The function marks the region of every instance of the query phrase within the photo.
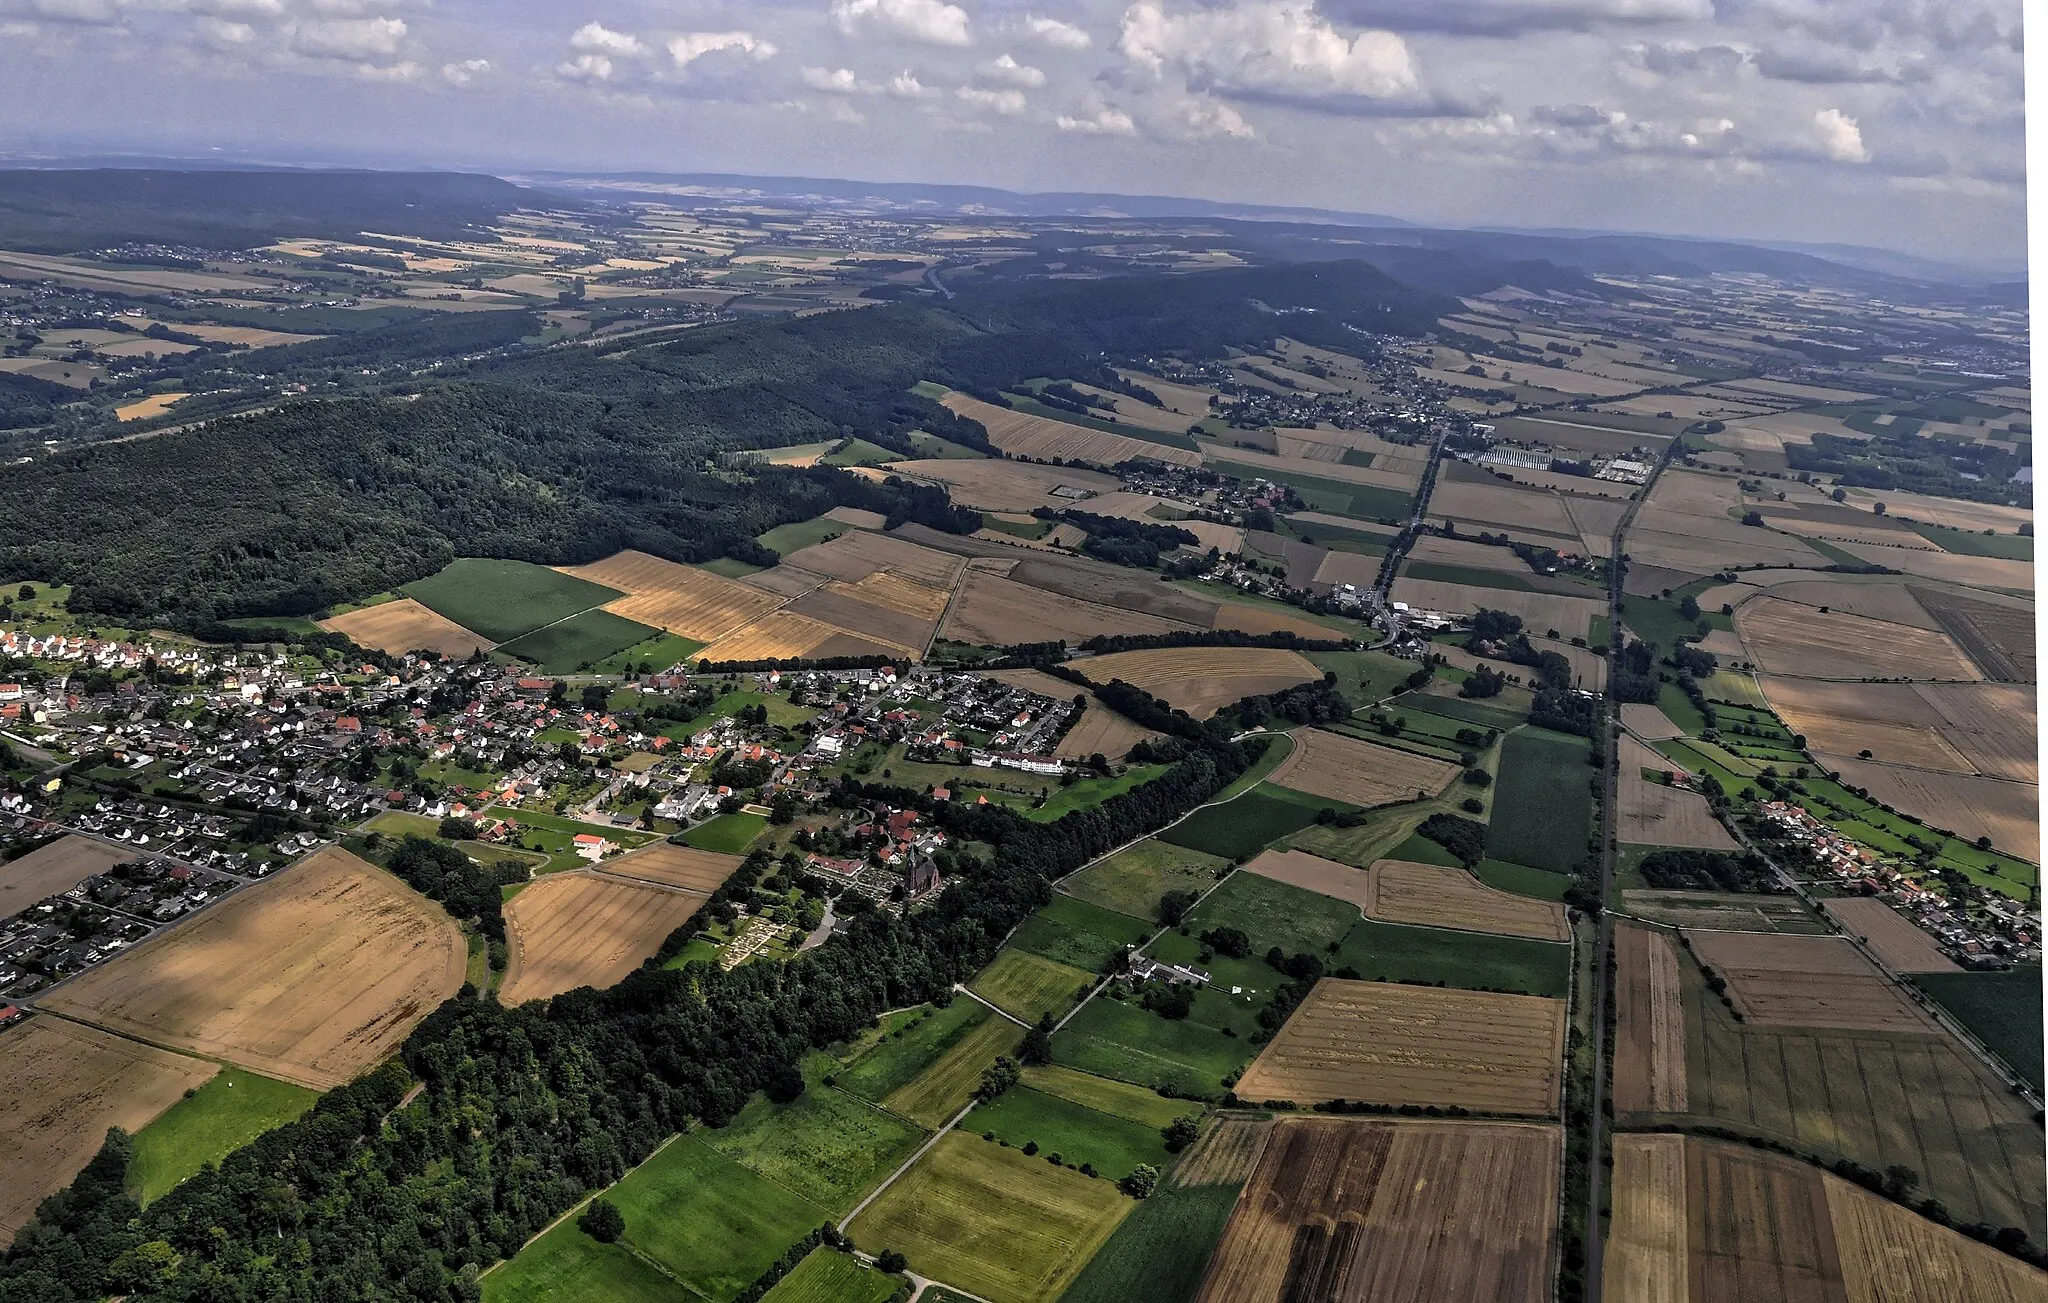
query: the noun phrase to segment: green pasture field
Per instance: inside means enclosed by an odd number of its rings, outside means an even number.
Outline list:
[[[1592,768],[1586,763],[1590,743],[1578,737],[1530,727],[1510,733],[1503,745],[1487,845],[1488,857],[1568,874],[1585,858],[1592,831]]]
[[[1564,998],[1569,987],[1571,949],[1565,944],[1472,932],[1394,924],[1365,919],[1355,925],[1330,963],[1333,969],[1350,967],[1366,980],[1413,982],[1476,990],[1496,990]]]
[[[986,454],[977,450],[920,430],[910,432],[907,436],[921,458],[930,459],[986,459]]]
[[[876,1106],[843,1091],[818,1084],[809,1084],[798,1100],[779,1105],[757,1096],[727,1127],[697,1133],[706,1144],[787,1190],[799,1191],[835,1216],[843,1215],[876,1183],[903,1162],[923,1140],[925,1133]]]
[[[1052,902],[1024,920],[1008,942],[1010,946],[1093,973],[1100,973],[1109,961],[1122,953],[1127,946],[1139,944],[1151,935],[1157,925],[1068,896],[1056,896]]]
[[[1206,929],[1224,926],[1239,928],[1250,937],[1255,958],[1276,945],[1287,955],[1302,952],[1323,953],[1329,944],[1341,940],[1361,913],[1356,905],[1242,870],[1231,875],[1184,920],[1184,927],[1197,936]]]
[[[994,1014],[976,1001],[956,996],[945,1009],[928,1006],[891,1016],[878,1031],[863,1037],[841,1061],[844,1067],[836,1076],[836,1085],[872,1102],[878,1102],[909,1082],[947,1050]]]
[[[1164,764],[1130,766],[1123,775],[1114,777],[1084,779],[1063,787],[1054,787],[1043,806],[1022,810],[1023,817],[1032,822],[1050,822],[1076,810],[1091,809],[1114,797],[1163,775],[1172,766]]]
[[[1454,868],[1462,867],[1461,861],[1442,845],[1418,833],[1414,833],[1392,850],[1385,858],[1410,862]]]
[[[533,665],[543,673],[560,675],[588,671],[605,659],[660,638],[661,631],[600,609],[593,609],[579,613],[501,645],[496,651],[504,656]]]
[[[694,848],[734,854],[744,853],[766,828],[768,821],[766,816],[741,812],[717,815],[683,833],[683,842]]]
[[[1977,1221],[2024,1227],[2038,1240],[2048,1219],[2048,1186],[2039,1131],[2030,1108],[1951,1038],[1800,1028],[1772,1028],[1739,1022],[1706,987],[1695,961],[1681,954],[1681,991],[1686,1013],[1688,1110],[1696,1119],[1771,1138],[1831,1161],[1842,1156],[1880,1171],[1895,1163],[1910,1167],[1921,1177],[1913,1197],[1937,1199],[1960,1224]]]
[[[721,556],[699,564],[699,568],[723,577],[737,579],[753,574],[759,573],[769,567],[752,564],[730,556]]]
[[[1455,763],[1466,748],[1454,742],[1447,742],[1425,734],[1417,734],[1413,728],[1414,720],[1410,717],[1408,730],[1391,736],[1381,733],[1375,728],[1358,723],[1341,722],[1325,726],[1327,731],[1395,750]]]
[[[757,536],[756,541],[783,556],[791,553],[838,537],[851,531],[855,527],[847,523],[821,515],[810,520],[780,525]]]
[[[1159,1130],[1100,1112],[1020,1085],[976,1107],[962,1124],[964,1130],[1022,1147],[1035,1142],[1040,1157],[1058,1156],[1063,1162],[1077,1167],[1085,1163],[1110,1180],[1120,1180],[1141,1163],[1163,1169],[1171,1160]]]
[[[1154,918],[1162,894],[1175,889],[1200,893],[1215,885],[1218,872],[1227,865],[1221,858],[1151,839],[1133,845],[1065,880],[1060,890],[1082,900],[1135,917]]]
[[[662,1271],[621,1244],[602,1244],[581,1231],[570,1217],[527,1244],[515,1257],[498,1265],[479,1278],[485,1303],[556,1303],[560,1300],[601,1300],[605,1303],[682,1303],[690,1297]]]
[[[1171,1021],[1124,1001],[1102,998],[1092,1000],[1051,1039],[1055,1064],[1147,1087],[1169,1086],[1185,1095],[1212,1099],[1222,1094],[1224,1077],[1233,1078],[1254,1056],[1258,1047],[1193,1020]]]
[[[598,834],[623,847],[636,848],[656,839],[654,833],[586,824],[542,811],[493,806],[484,811],[485,817],[516,820],[519,825],[515,853],[520,850],[548,856],[547,864],[536,871],[552,872],[583,867],[587,862],[574,853],[572,837],[580,833]],[[495,854],[507,848],[465,842],[464,849],[474,858],[490,864]]]
[[[762,1303],[886,1303],[902,1285],[901,1277],[887,1275],[846,1253],[825,1246],[814,1250],[762,1298]]]
[[[1280,517],[1276,523],[1276,532],[1330,550],[1369,556],[1384,556],[1393,535],[1392,531],[1376,532],[1370,529],[1351,529],[1320,522],[1302,521],[1289,517]]]
[[[1708,727],[1704,713],[1673,683],[1660,683],[1657,704],[1660,710],[1678,727],[1692,737],[1699,737]]]
[[[892,1248],[905,1254],[913,1271],[953,1283],[995,1303],[1052,1303],[1135,1205],[1111,1184],[957,1131],[944,1136],[925,1157],[854,1220],[848,1231],[861,1248],[876,1252]]]
[[[1918,534],[1948,552],[1964,555],[2032,561],[2034,556],[2032,537],[2013,534],[1988,534],[1915,523],[1910,527]]]
[[[1355,709],[1372,705],[1391,696],[1417,667],[1411,662],[1377,651],[1306,652],[1308,659],[1320,669],[1337,674],[1336,689]]]
[[[1198,1105],[1166,1098],[1148,1089],[1055,1065],[1026,1065],[1022,1070],[1022,1083],[1038,1092],[1057,1097],[1099,1112],[1156,1129],[1165,1127],[1180,1117],[1200,1112]]]
[[[984,516],[984,526],[1001,533],[1031,540],[1042,539],[1054,529],[1054,522],[1037,518],[1027,522],[1005,520],[991,514]]]
[[[1390,705],[1395,712],[1419,712],[1444,718],[1460,724],[1506,732],[1524,722],[1525,713],[1463,698],[1412,691],[1397,698]]]
[[[1912,981],[1940,1004],[1982,1042],[1999,1055],[2039,1091],[2044,1087],[2044,1053],[2042,1013],[2042,970],[2038,965],[1994,972],[1926,973],[1913,975]]]
[[[857,466],[876,465],[903,459],[901,454],[866,440],[858,438],[848,441],[845,447],[822,458],[821,463],[836,466]]]
[[[1280,838],[1309,826],[1320,808],[1347,809],[1346,803],[1295,793],[1268,783],[1226,802],[1208,805],[1158,835],[1160,840],[1230,859],[1246,858]]]
[[[450,842],[477,863],[489,866],[506,859],[519,860],[540,873],[554,868],[573,867],[583,862],[567,851],[567,841],[564,837],[562,853],[575,863],[555,864],[554,853],[522,849],[511,846],[471,841]],[[439,821],[400,811],[388,811],[377,815],[367,824],[367,829],[391,837],[416,836],[440,842]]]
[[[984,1072],[1001,1056],[1013,1056],[1025,1032],[1013,1023],[992,1013],[953,1042],[917,1076],[880,1101],[885,1108],[921,1126],[934,1130],[943,1125],[971,1100]]]
[[[653,637],[628,647],[593,664],[590,668],[593,674],[620,675],[637,672],[640,665],[645,664],[656,674],[678,664],[690,664],[693,658],[706,644],[676,635],[657,631]]]
[[[240,630],[258,631],[275,629],[307,637],[323,635],[328,631],[309,618],[300,616],[262,616],[258,617],[241,617],[219,621],[224,626]]]
[[[615,590],[527,562],[491,559],[459,558],[436,574],[403,587],[402,591],[460,626],[501,644],[624,595]]]
[[[1622,606],[1622,618],[1629,631],[1643,642],[1653,644],[1662,652],[1669,653],[1681,638],[1695,641],[1699,638],[1698,623],[1704,621],[1711,629],[1733,630],[1733,619],[1717,610],[1702,609],[1697,621],[1686,621],[1679,612],[1677,600],[1667,601],[1653,597],[1624,595]]]
[[[1090,972],[1017,949],[1006,948],[971,982],[971,990],[998,1008],[1027,1023],[1036,1023],[1043,1013],[1061,1014],[1075,1002],[1079,992],[1092,985],[1096,977]]]
[[[228,1066],[135,1133],[133,1154],[128,1171],[128,1186],[145,1205],[158,1198],[209,1163],[215,1163],[267,1131],[301,1117],[317,1100],[320,1092]]]
[[[1480,861],[1474,872],[1482,882],[1499,890],[1554,901],[1561,901],[1574,882],[1572,876],[1494,859]]]
[[[1189,1303],[1199,1290],[1207,1265],[1237,1203],[1241,1187],[1235,1183],[1193,1187],[1162,1186],[1149,1198],[1140,1202],[1085,1267],[1062,1298],[1062,1303],[1128,1303],[1141,1299],[1149,1303]]]
[[[687,737],[707,727],[718,719],[734,715],[743,709],[758,706],[765,707],[769,724],[783,728],[794,727],[817,714],[817,709],[793,705],[785,697],[742,688],[720,696],[707,711],[686,723],[659,730],[667,736]]]

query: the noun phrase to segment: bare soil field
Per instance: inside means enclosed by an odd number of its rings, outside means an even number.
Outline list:
[[[1532,488],[1518,488],[1488,476],[1489,483],[1459,482],[1446,477],[1437,487],[1430,500],[1430,517],[1491,529],[1528,530],[1576,541],[1580,533],[1559,495]]]
[[[1271,1121],[1264,1117],[1218,1115],[1203,1131],[1199,1138],[1176,1163],[1169,1179],[1171,1185],[1186,1187],[1223,1184],[1240,1184],[1250,1178],[1270,1133]]]
[[[1494,1303],[1537,1303],[1550,1297],[1555,1251],[1555,1196],[1560,1149],[1555,1127],[1509,1123],[1386,1122],[1322,1118],[1288,1118],[1278,1121],[1208,1267],[1198,1303],[1268,1303],[1312,1299],[1336,1303],[1378,1303],[1383,1300],[1488,1300]]]
[[[941,401],[949,410],[979,422],[986,428],[991,443],[1013,457],[1074,460],[1106,467],[1139,458],[1185,466],[1200,466],[1201,456],[1187,449],[1131,438],[991,404],[958,392],[948,392]]]
[[[1642,776],[1642,769],[1668,770],[1672,763],[1632,736],[1622,735],[1618,751],[1617,831],[1620,841],[1631,844],[1728,850],[1737,849],[1733,838],[1714,816],[1704,795],[1650,781]]]
[[[338,615],[319,622],[322,628],[345,634],[357,644],[397,655],[424,650],[432,650],[450,659],[466,659],[477,650],[489,650],[496,645],[410,598],[402,598]]]
[[[1101,634],[1169,632],[1186,626],[1137,612],[1122,610],[1058,594],[975,569],[967,575],[940,630],[940,636],[959,642],[997,646],[1061,639],[1073,644]]]
[[[1770,934],[1688,931],[1685,935],[1695,956],[1726,979],[1729,994],[1748,1022],[1767,1027],[1835,1028],[1859,1031],[1932,1033],[1936,1026],[1843,938]]]
[[[1249,1100],[1292,1100],[1303,1104],[1341,1098],[1384,1104],[1454,1104],[1484,1112],[1551,1114],[1558,1106],[1566,1004],[1560,999],[1324,978],[1240,1078],[1235,1092]]]
[[[1533,575],[1532,569],[1508,548],[1488,545],[1461,538],[1445,538],[1434,535],[1424,535],[1416,540],[1408,554],[1413,561],[1492,570],[1522,578]]]
[[[863,529],[874,531],[880,531],[886,526],[886,517],[880,513],[849,506],[837,506],[823,513],[825,517]]]
[[[1087,660],[1081,667],[1091,682],[1104,683],[1120,678],[1201,719],[1248,695],[1263,694],[1321,678],[1322,672],[1297,651],[1267,648],[1196,648],[1157,649],[1116,653]],[[1300,756],[1300,742],[1294,755]]]
[[[122,422],[152,418],[162,415],[178,402],[191,395],[184,393],[158,393],[120,406],[115,409],[116,420]]]
[[[1501,934],[1561,943],[1571,939],[1563,905],[1500,891],[1480,882],[1466,870],[1392,860],[1376,861],[1370,872],[1371,894],[1364,907],[1370,916],[1385,921]]]
[[[1853,684],[1767,677],[1762,685],[1773,708],[1792,730],[1804,735],[1813,751],[1852,756],[1868,748],[1879,762],[1959,773],[1982,773],[2030,783],[2037,781],[2035,694],[2030,687],[1994,684]]]
[[[890,535],[857,530],[792,553],[784,560],[798,567],[855,583],[878,571],[888,571],[900,577],[939,590],[951,590],[964,567],[964,559]],[[984,463],[948,463],[975,465]]]
[[[1664,932],[1632,924],[1618,925],[1613,936],[1616,959],[1616,1042],[1613,1072],[1613,1102],[1617,1113],[1684,1113],[1687,1107],[1686,1038],[1678,955],[1674,944]]]
[[[1967,840],[1987,835],[1995,847],[2032,860],[2038,853],[2040,834],[2038,786],[2030,784],[1892,765],[1838,754],[1817,752],[1814,757],[1848,785],[1867,789],[1872,799],[1914,814]]]
[[[1689,1291],[1687,1186],[1684,1136],[1674,1134],[1617,1134],[1613,1140],[1613,1217],[1604,1252],[1603,1288],[1632,1303],[1691,1303]]]
[[[709,572],[629,550],[590,565],[561,568],[563,572],[628,594],[605,605],[606,611],[703,643],[712,643],[782,603],[781,597]]]
[[[905,578],[891,571],[878,571],[842,588],[846,593],[870,604],[886,608],[934,624],[943,613],[950,591]]]
[[[1916,587],[1909,591],[1990,678],[2031,683],[2037,680],[2037,660],[2032,606],[1986,595],[1981,600],[1938,589]]]
[[[0,865],[0,920],[11,918],[47,897],[68,891],[87,877],[104,872],[115,865],[136,858],[136,854],[75,833],[41,847],[16,860]]]
[[[1244,871],[1356,905],[1363,913],[1373,899],[1374,891],[1371,871],[1356,868],[1302,851],[1268,849],[1243,866]]]
[[[0,1174],[0,1248],[10,1243],[44,1198],[65,1187],[99,1151],[111,1126],[133,1134],[219,1071],[217,1064],[162,1050],[45,1014],[0,1033]]]
[[[1932,551],[1865,545],[1846,545],[1845,550],[1869,563],[1884,565],[1908,574],[1976,587],[2030,591],[2034,588],[2033,562],[2001,558],[1971,556]]]
[[[801,615],[852,634],[899,648],[913,657],[921,659],[935,629],[937,616],[922,617],[865,601],[853,592],[850,585],[835,581],[792,602],[779,613]]]
[[[1271,775],[1271,782],[1294,790],[1362,806],[1382,805],[1439,793],[1458,774],[1457,765],[1313,728],[1296,730],[1294,749]]]
[[[1837,679],[1901,677],[1974,681],[1983,677],[1947,635],[1835,612],[1823,614],[1812,608],[1763,596],[1741,606],[1735,618],[1738,632],[1757,666],[1770,673]]]
[[[1623,703],[1619,707],[1623,724],[1632,733],[1642,738],[1654,741],[1675,739],[1684,736],[1683,731],[1670,721],[1656,705],[1647,703]]]
[[[1605,603],[1596,599],[1489,588],[1432,580],[1420,580],[1403,576],[1394,582],[1391,598],[1423,609],[1468,614],[1484,609],[1498,610],[1521,616],[1532,635],[1544,635],[1554,629],[1565,639],[1588,636],[1594,616],[1605,614]]]
[[[1084,490],[1086,495],[1115,493],[1122,485],[1116,477],[1078,467],[1057,467],[993,459],[933,459],[890,463],[889,470],[911,478],[944,484],[955,504],[983,510],[1028,512],[1036,508],[1078,505],[1075,495],[1054,496],[1053,490],[1061,488]]]
[[[1823,900],[1822,907],[1845,931],[1864,940],[1886,965],[1899,972],[1953,972],[1962,970],[1940,950],[1931,937],[1881,900],[1867,897],[1845,897]]]
[[[1382,557],[1333,550],[1324,554],[1310,576],[1310,582],[1323,585],[1349,584],[1362,590],[1375,586],[1383,561]]]
[[[462,933],[445,911],[383,871],[336,847],[328,847],[272,879],[247,889],[69,983],[43,1001],[53,1010],[117,1031],[214,1057],[320,1090],[342,1085],[392,1052],[420,1019],[461,987],[467,961]]]
[[[1317,511],[1304,511],[1290,514],[1287,519],[1304,526],[1320,525],[1351,530],[1385,537],[1391,539],[1397,532],[1394,528],[1364,521]]]
[[[2036,740],[2038,732],[2037,695],[2032,687],[2000,684],[1960,685],[1915,684],[1912,691],[1939,714],[1942,734],[1980,773],[2038,784],[2039,768]]]
[[[635,878],[655,884],[706,894],[715,891],[740,864],[742,857],[697,849],[664,841],[659,841],[602,862],[602,871],[610,875]]]
[[[1938,1299],[1946,1303],[2027,1303],[2048,1296],[2048,1274],[1831,1174],[1821,1176],[1848,1303],[1919,1303]]]
[[[787,598],[799,597],[829,582],[828,576],[818,574],[784,563],[765,570],[741,576],[738,582]]]
[[[1810,1300],[1814,1303],[1847,1303],[1821,1171],[1789,1158],[1736,1146],[1686,1140],[1685,1145],[1688,1215],[1688,1267],[1694,1303],[1735,1303],[1762,1298]]]
[[[1219,603],[1209,627],[1220,630],[1232,630],[1250,633],[1292,632],[1302,638],[1324,640],[1344,638],[1344,632],[1302,617],[1269,607],[1255,606],[1229,601]]]
[[[659,948],[663,940],[704,903],[706,894],[635,884],[588,872],[572,871],[543,876],[525,887],[505,905],[509,958],[498,998],[507,1006],[552,996],[587,985],[602,988],[616,984]]]

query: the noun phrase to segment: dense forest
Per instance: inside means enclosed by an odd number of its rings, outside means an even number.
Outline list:
[[[987,288],[946,308],[910,305],[701,328],[653,345],[499,350],[463,362],[464,347],[523,337],[526,313],[483,314],[449,324],[409,322],[316,345],[296,363],[326,370],[411,363],[444,349],[430,380],[403,366],[400,381],[369,395],[292,399],[273,409],[139,440],[66,450],[16,468],[0,530],[0,571],[75,585],[74,608],[189,628],[213,619],[302,614],[425,576],[459,554],[579,564],[628,546],[687,563],[728,555],[765,563],[756,534],[843,504],[949,530],[973,530],[979,521],[905,485],[875,485],[841,471],[732,465],[726,454],[857,435],[910,455],[912,427],[986,449],[986,432],[909,390],[926,378],[963,388],[1002,388],[1039,374],[1090,374],[1108,356],[1213,355],[1231,344],[1268,344],[1280,328],[1276,308],[1315,308],[1285,317],[1287,331],[1362,352],[1375,346],[1360,330],[1421,332],[1451,301],[1403,287],[1359,263]]]
[[[980,969],[1023,916],[1050,900],[1052,879],[1181,815],[1234,781],[1257,756],[1252,746],[1203,737],[1163,776],[1093,808],[1038,826],[1005,807],[936,803],[920,791],[848,787],[848,799],[882,795],[926,810],[959,843],[987,843],[993,856],[955,861],[967,877],[902,921],[872,911],[821,947],[783,963],[642,969],[611,990],[586,989],[509,1010],[468,988],[421,1023],[394,1062],[324,1097],[305,1118],[269,1133],[141,1210],[124,1189],[129,1143],[119,1132],[69,1189],[47,1200],[0,1264],[0,1303],[73,1303],[114,1293],[173,1300],[477,1300],[479,1268],[508,1255],[589,1191],[614,1181],[679,1128],[728,1121],[756,1091],[793,1099],[803,1088],[797,1064],[804,1052],[851,1037],[883,1011],[931,1000]],[[426,1089],[410,1107],[393,1111],[415,1079]]]

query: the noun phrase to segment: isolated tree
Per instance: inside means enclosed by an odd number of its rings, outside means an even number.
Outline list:
[[[1199,1133],[1199,1124],[1195,1116],[1181,1116],[1162,1128],[1161,1133],[1167,1150],[1171,1153],[1178,1153],[1195,1140]]]
[[[1017,1062],[1005,1056],[999,1057],[984,1073],[976,1093],[979,1098],[992,1101],[1017,1084],[1020,1079],[1020,1069]]]
[[[1158,1168],[1141,1163],[1119,1182],[1119,1188],[1126,1194],[1137,1199],[1145,1199],[1155,1190],[1159,1177]]]
[[[601,1198],[592,1201],[578,1219],[578,1227],[600,1243],[612,1243],[617,1241],[624,1232],[625,1226],[623,1215],[616,1206]]]

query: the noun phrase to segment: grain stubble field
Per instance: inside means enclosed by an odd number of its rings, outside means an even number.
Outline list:
[[[661,946],[662,941],[709,898],[703,894],[618,880],[599,874],[575,871],[549,875],[529,884],[504,907],[509,956],[499,995],[506,1006],[549,997],[583,986],[606,987],[616,984]]]
[[[1436,795],[1458,772],[1455,764],[1312,728],[1297,730],[1293,750],[1271,776],[1271,782],[1289,789],[1365,807],[1416,799],[1421,794]]]

